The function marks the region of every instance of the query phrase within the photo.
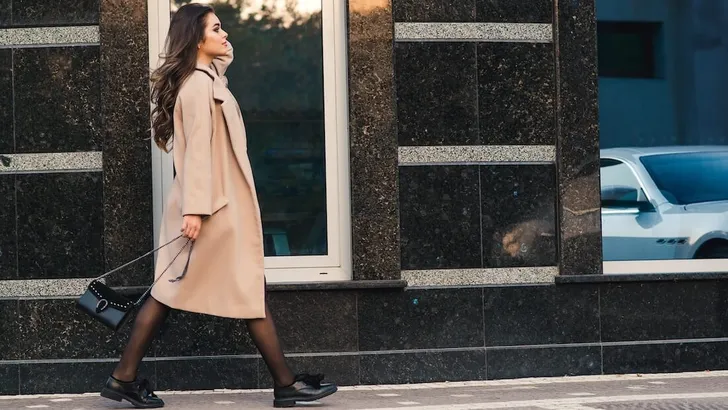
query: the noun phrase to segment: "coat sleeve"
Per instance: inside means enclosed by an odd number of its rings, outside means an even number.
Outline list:
[[[212,65],[217,74],[225,81],[227,85],[227,79],[224,77],[228,67],[229,67],[233,60],[233,50],[231,45],[228,45],[228,53],[223,56],[217,57],[213,60]]]
[[[207,92],[199,92],[207,86],[208,79],[204,78],[195,86],[185,92],[180,92],[180,98],[183,129],[185,139],[184,166],[184,175],[182,175],[182,215],[200,215],[204,216],[212,214],[212,154],[211,150],[212,128],[212,114],[211,103]]]

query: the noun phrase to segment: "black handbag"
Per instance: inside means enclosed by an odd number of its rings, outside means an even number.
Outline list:
[[[194,242],[188,239],[184,245],[166,268],[138,300],[133,301],[120,294],[101,281],[104,278],[152,254],[176,241],[182,237],[181,235],[171,241],[143,255],[92,280],[85,291],[77,301],[76,306],[81,310],[115,332],[121,328],[135,308],[141,305],[154,286],[162,277],[186,247],[190,246],[188,257],[182,274],[169,282],[179,281],[186,275],[189,265]]]

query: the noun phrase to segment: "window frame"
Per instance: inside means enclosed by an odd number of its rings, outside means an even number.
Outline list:
[[[296,283],[352,280],[352,275],[349,158],[347,52],[347,13],[346,2],[339,0],[322,0],[322,21],[325,149],[327,233],[327,255],[265,257],[266,278],[269,283]],[[152,147],[154,228],[155,245],[157,244],[164,205],[173,181],[173,164],[171,155],[166,155],[151,142]],[[169,26],[170,0],[148,0],[149,68],[157,68]]]

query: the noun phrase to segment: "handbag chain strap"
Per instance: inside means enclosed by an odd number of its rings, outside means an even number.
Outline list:
[[[185,248],[190,244],[190,248],[185,266],[181,275],[174,279],[170,280],[170,282],[174,282],[183,278],[186,274],[189,267],[194,242],[190,239],[188,239],[165,269],[152,284],[147,289],[134,304],[136,306],[140,305],[141,303],[151,291],[156,284],[173,264]],[[184,235],[179,235],[178,237],[148,252],[143,255],[132,260],[94,279],[95,282],[106,277],[124,268],[133,264],[150,255],[180,239]]]

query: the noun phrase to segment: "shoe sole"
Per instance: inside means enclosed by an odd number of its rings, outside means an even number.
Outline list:
[[[306,399],[274,399],[274,408],[288,408],[295,407],[298,402],[307,402],[319,400],[335,393],[338,391],[338,387],[334,387],[332,390],[324,392],[318,395],[305,398]]]
[[[127,397],[107,388],[101,390],[100,396],[105,398],[119,402],[125,400],[136,408],[159,408],[164,407],[164,404],[158,405],[152,405],[135,402]]]

